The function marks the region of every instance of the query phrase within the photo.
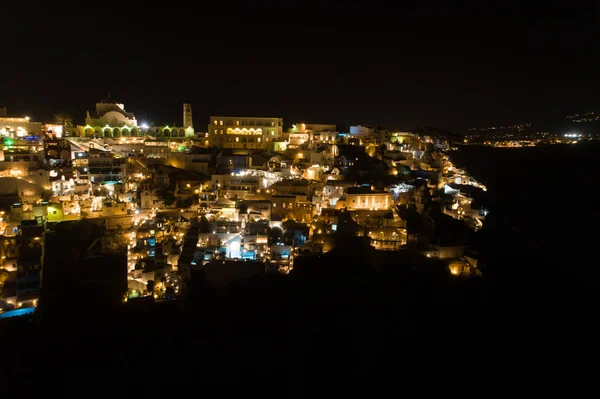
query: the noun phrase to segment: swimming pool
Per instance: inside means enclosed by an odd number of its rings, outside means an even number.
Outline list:
[[[20,309],[10,310],[0,314],[0,319],[5,318],[21,316],[33,313],[35,309],[36,308],[22,308]]]

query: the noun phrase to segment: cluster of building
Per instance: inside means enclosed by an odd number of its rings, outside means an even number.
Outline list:
[[[86,115],[85,124],[72,127],[31,122],[28,118],[13,118],[0,113],[0,246],[0,308],[6,310],[34,308],[43,290],[59,292],[67,282],[104,281],[126,299],[149,296],[164,300],[187,294],[199,271],[212,284],[228,284],[232,279],[264,273],[289,273],[298,258],[324,254],[339,246],[339,233],[356,237],[376,251],[415,251],[423,256],[445,262],[451,274],[477,274],[477,256],[469,251],[469,242],[453,240],[453,229],[466,227],[476,231],[488,212],[477,204],[477,195],[486,188],[450,162],[447,152],[452,144],[449,138],[424,136],[409,132],[392,131],[372,126],[353,126],[342,132],[333,124],[312,124],[300,122],[285,130],[282,118],[211,116],[206,131],[194,130],[191,105],[184,103],[182,126],[151,126],[141,123],[121,104],[105,101],[98,103],[94,113]],[[446,228],[430,229],[432,203],[447,220],[461,221]]]
[[[516,136],[512,134],[506,135],[492,135],[485,136],[475,135],[467,136],[464,140],[464,144],[481,145],[496,147],[514,148],[523,147],[532,147],[542,145],[567,144],[575,144],[581,141],[590,141],[596,139],[593,134],[570,133],[560,134],[551,134],[548,132],[538,132],[534,134]]]
[[[508,126],[493,126],[481,128],[470,128],[463,140],[463,144],[472,145],[482,145],[494,147],[530,147],[540,145],[567,144],[575,144],[582,141],[598,140],[598,122],[600,118],[598,112],[587,112],[580,114],[570,115],[560,122],[548,122],[526,123]]]

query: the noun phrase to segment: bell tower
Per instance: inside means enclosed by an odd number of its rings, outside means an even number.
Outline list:
[[[193,128],[192,113],[192,107],[190,103],[184,103],[183,106],[183,127],[187,129],[188,128]]]

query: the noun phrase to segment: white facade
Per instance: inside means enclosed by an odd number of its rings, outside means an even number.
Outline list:
[[[137,127],[137,120],[133,114],[126,111],[123,104],[117,103],[104,102],[96,104],[96,114],[97,118],[90,118],[89,112],[86,118],[86,125],[117,126],[123,125],[131,127]]]
[[[374,134],[374,130],[375,129],[360,125],[356,125],[358,126],[350,126],[350,132],[349,132],[351,136],[355,136],[361,138],[367,138]]]

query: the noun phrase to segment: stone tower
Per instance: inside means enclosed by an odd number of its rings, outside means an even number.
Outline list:
[[[192,113],[192,108],[190,103],[184,103],[183,106],[183,127],[186,128],[193,128]]]

